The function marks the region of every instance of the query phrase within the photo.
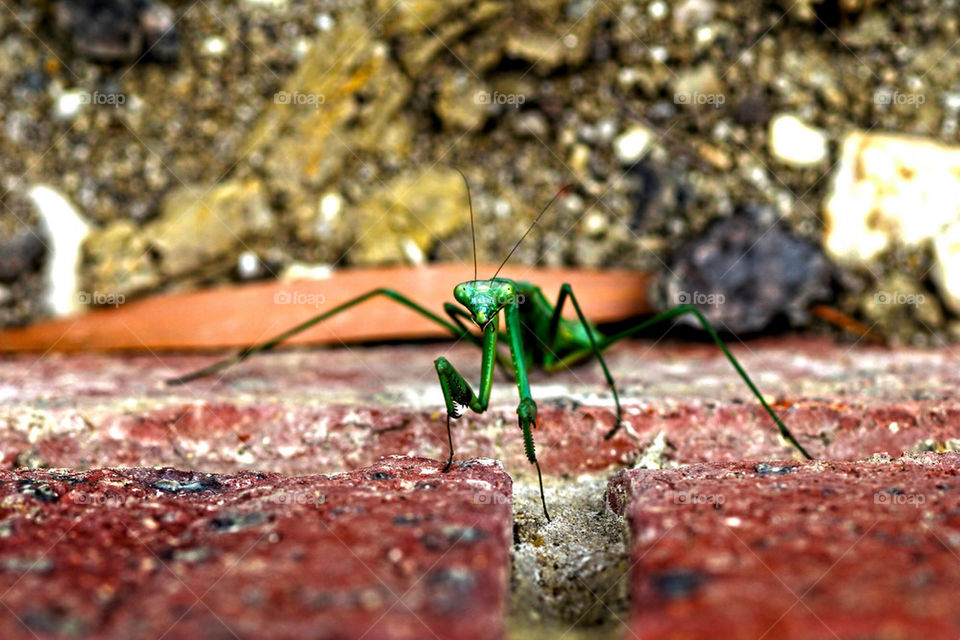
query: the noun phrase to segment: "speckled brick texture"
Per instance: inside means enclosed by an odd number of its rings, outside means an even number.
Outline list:
[[[466,460],[444,475],[439,464],[426,459],[393,457],[347,474],[290,477],[254,472],[225,475],[143,468],[73,472],[47,470],[0,472],[0,635],[8,640],[67,637],[144,639],[249,638],[409,639],[500,638],[507,599],[511,534],[511,480],[493,460]]]
[[[611,481],[608,496],[611,506],[627,515],[631,534],[631,610],[627,637],[644,640],[687,639],[857,639],[958,638],[960,629],[960,455],[927,453],[893,460],[882,456],[863,462],[774,463],[770,462],[705,463],[672,470],[625,470]]]
[[[0,466],[88,467],[162,465],[225,473],[251,469],[292,474],[338,471],[369,465],[384,455],[403,454],[443,459],[447,453],[443,400],[432,361],[443,354],[475,385],[479,375],[479,352],[467,344],[429,343],[386,347],[352,347],[263,354],[215,379],[200,380],[186,387],[165,387],[162,380],[212,362],[215,356],[19,356],[0,359]],[[593,472],[619,468],[634,461],[659,431],[665,433],[670,461],[692,463],[794,455],[730,366],[713,345],[669,346],[625,342],[611,347],[606,358],[619,385],[629,428],[610,441],[602,439],[614,420],[611,397],[594,362],[551,376],[538,372],[532,376],[533,394],[541,408],[535,438],[545,474]],[[858,460],[880,451],[894,455],[942,446],[960,434],[960,366],[949,351],[852,347],[819,339],[789,339],[736,345],[734,351],[806,448],[817,458]],[[454,425],[457,456],[500,458],[511,473],[529,472],[516,422],[517,389],[498,373],[490,410],[480,417],[469,413]]]
[[[534,480],[516,424],[516,386],[498,374],[487,414],[467,414],[453,426],[457,459],[501,459],[506,471],[469,462],[445,476],[435,473],[448,454],[443,401],[432,360],[444,355],[475,385],[479,375],[479,352],[468,344],[435,343],[305,350],[262,354],[216,378],[170,388],[163,380],[211,363],[216,355],[24,355],[0,357],[0,509],[0,576],[13,587],[0,597],[0,637],[30,637],[15,614],[41,636],[156,637],[180,619],[165,637],[345,637],[402,638],[446,637],[500,637],[511,539],[510,475],[528,487]],[[743,365],[805,447],[823,463],[792,470],[799,460],[713,345],[618,343],[606,353],[624,405],[627,427],[609,442],[602,437],[614,422],[612,399],[595,362],[551,376],[535,371],[530,382],[540,409],[535,438],[549,494],[560,496],[566,479],[583,473],[614,474],[637,461],[654,440],[665,443],[658,465],[692,464],[681,471],[635,472],[619,477],[620,499],[634,526],[631,625],[638,638],[862,638],[960,637],[960,545],[954,454],[929,453],[960,448],[960,366],[949,350],[886,349],[791,338],[732,345]],[[522,540],[538,540],[539,501],[529,517],[517,517]],[[325,502],[280,502],[269,498],[298,492],[329,495]],[[372,478],[371,464],[412,465],[390,478]],[[158,466],[180,469],[159,489],[160,472],[120,470]],[[215,486],[179,473],[217,473]],[[395,454],[420,457],[415,463],[377,460]],[[694,502],[676,502],[677,487],[697,497]],[[883,451],[895,461],[862,462]],[[331,480],[315,474],[348,472]],[[724,504],[703,502],[722,494]]]

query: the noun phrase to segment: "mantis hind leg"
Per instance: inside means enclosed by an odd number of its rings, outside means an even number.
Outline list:
[[[620,333],[604,338],[600,344],[601,349],[651,326],[668,321],[683,315],[689,314],[693,315],[726,357],[741,378],[776,424],[781,435],[789,442],[807,459],[813,459],[810,455],[797,440],[764,399],[746,372],[707,320],[697,308],[689,304],[675,307]],[[605,437],[611,438],[619,427],[619,423]]]
[[[616,424],[606,436],[609,440],[622,424],[622,411],[615,383],[602,355],[601,351],[609,344],[602,341],[598,344],[594,334],[595,330],[587,320],[570,285],[563,284],[560,291],[553,313],[548,334],[547,343],[552,351],[556,347],[556,339],[558,334],[563,307],[568,296],[584,329],[590,344],[590,348],[580,350],[562,359],[558,359],[551,350],[545,357],[544,369],[550,372],[563,368],[585,356],[592,355],[596,357],[602,369],[605,378],[611,390],[616,408]]]
[[[181,377],[168,380],[167,385],[181,385],[213,374],[235,365],[258,353],[270,350],[294,336],[375,296],[385,296],[442,326],[458,338],[465,337],[469,338],[473,335],[452,324],[405,296],[391,289],[378,288],[344,302],[328,311],[313,317],[290,329],[261,343],[247,347],[235,355]]]

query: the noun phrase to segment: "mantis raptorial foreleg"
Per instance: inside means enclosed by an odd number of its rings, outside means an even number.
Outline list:
[[[479,414],[487,409],[492,388],[494,367],[498,358],[497,346],[499,323],[498,315],[484,326],[483,333],[481,372],[479,392],[475,393],[469,384],[450,362],[444,357],[438,358],[435,363],[447,410],[447,429],[450,452],[445,471],[452,465],[454,451],[452,439],[451,420],[458,418],[468,409]],[[529,461],[536,466],[545,518],[550,519],[545,503],[542,476],[533,441],[532,430],[536,425],[537,407],[530,393],[520,334],[519,313],[515,302],[504,308],[510,354],[520,394],[520,402],[517,409],[519,427],[523,435],[525,453]]]
[[[444,357],[436,358],[435,365],[443,393],[447,410],[447,429],[450,452],[444,472],[448,471],[452,463],[454,454],[451,429],[451,419],[459,418],[467,408],[479,414],[487,409],[492,388],[493,378],[493,368],[496,361],[496,353],[498,321],[495,319],[485,327],[482,349],[481,377],[478,394],[473,391],[469,384],[449,361]]]
[[[461,308],[448,302],[444,304],[444,310],[455,324],[464,332],[468,334],[473,341],[478,346],[483,347],[482,339],[471,333],[463,320],[472,321],[470,314],[466,312]],[[511,363],[510,358],[504,353],[497,351],[496,354],[497,362],[506,375],[510,375]],[[504,337],[501,332],[500,338]]]

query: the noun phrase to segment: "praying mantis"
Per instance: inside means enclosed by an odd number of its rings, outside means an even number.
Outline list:
[[[768,404],[746,372],[696,306],[681,304],[612,335],[604,335],[585,317],[571,285],[563,284],[553,305],[540,288],[532,283],[497,277],[500,271],[549,208],[569,187],[561,188],[539,213],[490,279],[478,279],[476,237],[469,183],[460,171],[467,188],[473,246],[474,278],[455,285],[453,293],[458,305],[448,302],[444,304],[445,318],[427,309],[403,294],[388,288],[378,288],[357,296],[266,341],[246,348],[234,356],[170,381],[167,384],[184,384],[226,369],[258,353],[272,349],[295,335],[377,296],[384,296],[418,313],[448,330],[455,337],[467,340],[481,349],[481,373],[477,391],[444,356],[434,362],[445,402],[449,456],[443,471],[447,473],[453,464],[454,450],[451,423],[469,410],[481,415],[488,409],[496,364],[512,374],[519,393],[517,415],[527,460],[536,467],[543,513],[549,523],[541,469],[536,454],[533,431],[537,426],[537,405],[531,394],[527,367],[537,367],[549,373],[564,369],[591,357],[596,357],[612,395],[616,411],[616,423],[604,436],[611,439],[623,425],[623,414],[616,386],[602,354],[610,346],[647,328],[687,315],[694,317],[722,352],[776,425],[782,437],[808,459],[812,458]],[[564,317],[563,310],[568,298],[576,314],[576,320]],[[500,340],[507,342],[508,354],[497,348]],[[479,335],[473,332],[468,323],[479,328]],[[500,332],[502,315],[505,332]]]

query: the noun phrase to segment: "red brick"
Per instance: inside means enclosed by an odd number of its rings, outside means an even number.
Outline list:
[[[347,474],[290,477],[254,472],[226,475],[143,468],[79,472],[41,471],[0,472],[0,599],[0,638],[63,637],[118,638],[498,638],[502,635],[508,585],[512,517],[510,478],[492,460],[465,460],[443,475],[440,464],[425,459],[395,457]]]
[[[631,608],[628,637],[644,640],[718,638],[732,639],[867,638],[956,638],[960,632],[960,555],[960,455],[925,453],[914,457],[860,462],[773,463],[769,462],[705,463],[670,470],[622,472],[611,481],[608,498],[612,507],[627,515],[631,534]]]
[[[57,467],[165,465],[224,473],[250,469],[295,474],[345,470],[370,464],[383,455],[403,454],[445,458],[447,449],[443,403],[432,360],[444,353],[475,385],[479,368],[478,350],[463,344],[429,343],[416,345],[367,348],[357,347],[263,354],[226,373],[220,380],[200,380],[187,387],[164,388],[162,380],[211,362],[214,356],[22,356],[0,359],[0,463],[8,469],[25,460]],[[611,348],[607,356],[636,438],[625,431],[609,442],[602,438],[614,420],[609,394],[598,367],[592,363],[556,375],[532,374],[533,392],[541,408],[535,437],[545,474],[602,471],[631,463],[658,431],[666,434],[669,458],[676,462],[734,461],[746,457],[790,457],[793,451],[778,439],[773,425],[713,345],[668,346],[626,341]],[[884,450],[896,455],[960,434],[960,401],[956,394],[960,369],[948,351],[847,347],[816,338],[753,342],[734,349],[763,392],[775,401],[775,408],[816,458],[856,460]],[[510,472],[529,470],[516,424],[516,388],[498,374],[490,411],[480,417],[470,413],[454,425],[457,456],[501,458]]]

